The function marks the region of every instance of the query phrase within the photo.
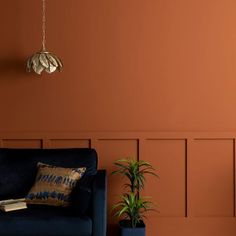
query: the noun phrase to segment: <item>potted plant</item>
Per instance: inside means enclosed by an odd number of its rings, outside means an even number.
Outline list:
[[[145,213],[150,210],[153,210],[153,203],[147,199],[150,197],[145,197],[141,196],[140,192],[144,187],[145,181],[145,177],[148,173],[158,178],[158,176],[155,172],[155,170],[150,163],[140,160],[139,161],[128,158],[118,160],[114,163],[117,168],[112,174],[118,174],[123,176],[128,180],[124,185],[124,189],[126,192],[121,195],[121,200],[111,208],[115,213],[114,215],[120,219],[119,223],[121,236],[145,236],[145,225],[143,220],[145,217]]]

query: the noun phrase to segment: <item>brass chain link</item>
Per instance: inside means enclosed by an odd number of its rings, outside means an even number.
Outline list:
[[[46,51],[46,45],[45,47],[46,43],[46,0],[42,0],[42,50],[45,51]]]

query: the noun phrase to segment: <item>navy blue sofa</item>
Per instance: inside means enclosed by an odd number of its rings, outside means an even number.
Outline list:
[[[96,151],[94,149],[84,148],[60,149],[10,149],[0,148],[0,200],[15,198],[22,198],[27,194],[34,182],[37,170],[37,163],[41,162],[52,165],[72,168],[83,167],[87,168],[86,172],[73,191],[71,200],[73,204],[67,208],[35,205],[29,205],[27,209],[9,212],[0,212],[0,235],[9,236],[106,236],[107,212],[106,205],[107,201],[106,190],[106,170],[97,170],[97,166],[98,160]]]

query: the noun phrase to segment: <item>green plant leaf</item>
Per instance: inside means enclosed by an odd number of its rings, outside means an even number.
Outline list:
[[[158,176],[155,172],[155,170],[150,163],[142,160],[137,161],[137,160],[130,158],[125,159],[119,159],[114,163],[117,169],[112,172],[112,174],[117,174],[125,177],[127,181],[123,186],[126,193],[120,196],[121,201],[114,205],[113,205],[112,209],[115,213],[114,215],[119,218],[128,219],[131,221],[132,227],[135,227],[145,216],[144,214],[148,211],[153,210],[154,206],[152,202],[148,200],[148,197],[141,197],[140,192],[144,187],[146,180],[145,175],[152,175],[158,178]]]

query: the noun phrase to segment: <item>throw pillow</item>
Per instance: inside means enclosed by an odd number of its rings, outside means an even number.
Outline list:
[[[38,169],[35,182],[33,186],[29,192],[26,197],[26,202],[30,204],[42,204],[54,206],[62,206],[64,207],[69,205],[70,201],[70,195],[78,180],[82,177],[86,170],[86,168],[66,168],[53,166],[41,163],[38,163]]]

